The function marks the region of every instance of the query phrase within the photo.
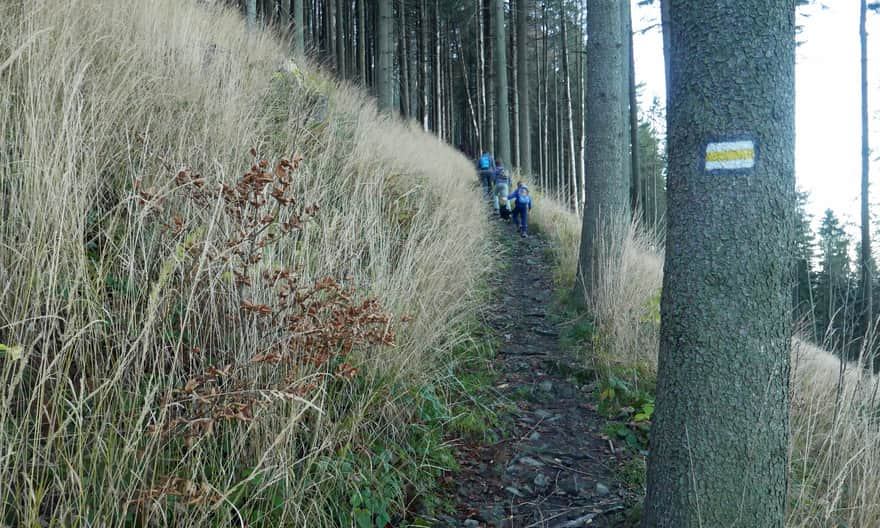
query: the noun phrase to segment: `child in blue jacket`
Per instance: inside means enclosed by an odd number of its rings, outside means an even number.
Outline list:
[[[532,202],[530,197],[528,188],[520,181],[517,185],[517,189],[508,196],[508,200],[514,200],[513,220],[515,225],[521,230],[521,237],[527,237],[527,221],[528,213],[532,207]]]

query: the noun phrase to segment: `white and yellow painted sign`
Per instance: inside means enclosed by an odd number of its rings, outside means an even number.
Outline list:
[[[706,171],[744,170],[753,168],[755,163],[755,153],[754,142],[750,140],[739,140],[741,141],[713,142],[708,143],[706,148],[705,167]]]

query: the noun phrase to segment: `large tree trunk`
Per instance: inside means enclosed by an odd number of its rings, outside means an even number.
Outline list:
[[[860,0],[860,31],[861,65],[861,117],[862,151],[861,200],[861,244],[860,267],[862,318],[862,332],[865,336],[871,328],[873,321],[871,251],[869,201],[869,158],[870,154],[869,143],[868,89],[867,64],[866,0]]]
[[[791,342],[792,221],[794,217],[794,0],[677,0],[669,5],[671,84],[668,103],[669,203],[664,283],[662,288],[660,357],[643,526],[653,528],[754,526],[783,528],[785,518],[789,369]]]
[[[533,169],[531,153],[531,109],[530,105],[528,64],[527,59],[528,51],[527,47],[529,39],[528,30],[529,6],[529,0],[517,0],[517,60],[518,88],[517,93],[519,104],[519,148],[520,168],[526,173],[531,173]]]
[[[378,13],[377,48],[376,52],[377,56],[376,88],[379,108],[385,111],[390,111],[393,105],[392,80],[393,57],[394,55],[392,33],[393,12],[391,0],[378,0]]]
[[[582,228],[576,295],[577,300],[584,303],[589,296],[596,277],[596,255],[602,237],[610,236],[608,229],[611,222],[629,215],[628,137],[627,97],[624,90],[625,67],[623,50],[625,37],[622,26],[621,4],[620,0],[589,0],[587,10],[588,26],[587,67],[587,138],[586,161],[587,185]]]
[[[495,60],[496,116],[498,141],[496,157],[509,165],[511,160],[510,131],[508,99],[508,86],[506,45],[504,11],[504,0],[492,0],[493,5],[492,18],[495,40],[493,52]]]

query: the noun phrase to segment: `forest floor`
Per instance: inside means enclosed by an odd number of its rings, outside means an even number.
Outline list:
[[[501,344],[490,367],[495,373],[492,391],[500,426],[492,430],[493,442],[460,441],[456,448],[460,471],[446,479],[445,492],[455,507],[455,515],[438,518],[438,526],[477,527],[541,527],[562,528],[627,526],[630,508],[635,501],[635,495],[618,477],[621,465],[629,458],[622,446],[615,446],[601,431],[607,420],[596,411],[594,377],[584,369],[583,362],[571,357],[560,345],[560,325],[553,322],[552,309],[554,288],[546,241],[539,234],[520,240],[512,226],[494,218],[508,251],[510,268],[491,282],[493,304],[487,311],[487,322]]]

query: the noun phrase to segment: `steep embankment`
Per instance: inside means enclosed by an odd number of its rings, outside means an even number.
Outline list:
[[[880,526],[880,422],[878,418],[878,377],[866,374],[859,365],[843,363],[831,353],[796,339],[792,346],[789,487],[789,510],[786,525],[790,527],[841,526]],[[601,249],[601,280],[594,299],[589,304],[589,323],[584,323],[579,350],[587,365],[598,373],[601,387],[600,404],[611,410],[626,410],[630,430],[634,433],[647,426],[653,406],[652,392],[655,380],[659,339],[659,299],[662,280],[662,245],[643,230],[622,221],[615,229],[622,243],[617,247]],[[577,219],[558,205],[545,198],[535,210],[535,222],[546,228],[556,263],[556,271],[560,284],[573,284],[580,237]],[[630,476],[630,480],[644,482],[644,474]],[[631,434],[616,425],[615,429],[625,437]]]
[[[371,101],[304,64],[293,63],[268,32],[247,34],[237,13],[176,0],[68,2],[14,2],[0,7],[0,344],[0,525],[231,525],[302,526],[383,525],[404,510],[407,495],[419,495],[449,459],[439,439],[437,415],[450,375],[449,351],[464,339],[464,326],[474,310],[476,285],[487,266],[487,232],[467,161],[428,135],[378,115]]]

